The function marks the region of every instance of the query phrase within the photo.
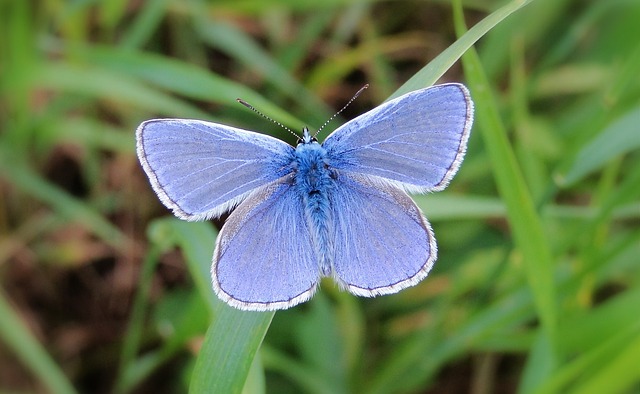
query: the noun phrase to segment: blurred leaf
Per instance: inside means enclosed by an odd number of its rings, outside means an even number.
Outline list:
[[[226,306],[217,310],[212,323],[207,332],[194,369],[189,391],[193,393],[241,393],[246,380],[255,355],[261,344],[273,316],[275,312],[250,312],[240,311],[225,305]]]
[[[77,392],[71,383],[46,350],[31,333],[31,331],[24,323],[18,313],[16,313],[8,302],[4,294],[0,289],[0,331],[0,337],[6,346],[14,352],[27,368],[28,367],[38,380],[48,388],[50,392],[64,394],[72,394]]]
[[[246,381],[241,394],[266,394],[266,385],[262,360],[260,353],[257,353],[255,356]]]
[[[640,123],[640,106],[620,117],[589,142],[582,149],[577,155],[570,169],[563,175],[557,174],[556,179],[559,184],[565,187],[571,185],[602,166],[610,160],[623,154],[634,150],[640,148],[640,140],[638,126]]]
[[[463,34],[451,45],[403,84],[393,95],[388,98],[389,100],[416,89],[430,86],[436,83],[472,45],[493,28],[507,18],[511,14],[533,1],[534,0],[515,0],[509,2],[483,19]]]
[[[286,376],[294,382],[306,392],[314,394],[333,394],[334,387],[332,383],[326,380],[325,377],[318,374],[311,368],[307,365],[303,364],[266,344],[261,350],[262,358],[266,367],[273,371],[279,372]]]
[[[152,112],[173,117],[177,116],[202,119],[207,119],[209,115],[193,106],[169,96],[157,89],[153,89],[142,83],[137,79],[129,77],[124,74],[113,72],[92,66],[80,66],[70,63],[58,62],[49,64],[38,72],[34,82],[38,87],[50,89],[60,93],[74,93],[84,95],[94,99],[108,100],[115,105],[124,108],[130,105]]]
[[[506,130],[500,117],[497,105],[477,54],[474,49],[470,49],[462,58],[466,75],[475,100],[477,123],[493,166],[494,174],[500,194],[503,198],[507,207],[509,223],[512,227],[514,239],[522,258],[529,285],[534,296],[537,311],[546,337],[538,340],[538,352],[529,355],[531,360],[545,360],[544,363],[529,362],[521,387],[524,393],[532,388],[535,380],[547,376],[554,368],[557,361],[557,331],[558,317],[556,311],[556,298],[553,269],[555,264],[540,218],[535,210],[532,199],[507,137]],[[466,31],[460,1],[454,3],[456,29],[460,35]]]
[[[195,15],[196,19],[195,27],[204,41],[223,51],[244,64],[246,68],[254,70],[260,76],[264,76],[272,86],[296,100],[296,104],[307,109],[308,122],[321,122],[328,118],[333,111],[315,95],[311,93],[286,70],[281,67],[270,54],[262,49],[245,33],[234,26],[221,20],[213,21],[201,18],[204,13],[199,12]],[[286,118],[277,118],[282,122]],[[247,96],[242,99],[248,100]],[[250,103],[255,106],[255,102]]]
[[[13,185],[24,193],[50,206],[59,214],[66,219],[81,223],[110,245],[116,248],[122,248],[127,243],[127,239],[119,229],[108,221],[98,212],[84,202],[80,201],[55,185],[45,180],[20,159],[14,159],[12,153],[5,151],[0,145],[0,175],[6,179]]]
[[[101,48],[87,48],[81,52],[91,64],[100,65],[108,69],[133,77],[137,80],[142,80],[166,90],[191,98],[238,107],[237,98],[242,98],[282,122],[302,127],[303,123],[288,112],[278,107],[269,100],[243,85],[222,77],[212,72],[174,59],[141,52],[114,50],[107,47]],[[209,119],[212,115],[206,115],[200,119]],[[177,116],[179,108],[175,108],[176,113],[170,116]]]
[[[628,312],[635,308],[640,301],[640,291],[634,289],[623,293],[581,316],[574,318],[561,330],[560,335],[566,352],[579,355],[554,372],[552,376],[533,392],[537,394],[548,393],[567,392],[572,383],[579,383],[577,388],[572,392],[623,392],[630,382],[638,379],[637,368],[627,368],[635,363],[626,359],[633,352],[637,353],[630,344],[640,338],[640,319],[638,315]],[[615,365],[611,362],[616,359],[624,365]]]
[[[147,42],[160,24],[166,12],[166,7],[170,0],[149,0],[145,2],[145,6],[141,7],[141,11],[136,17],[134,21],[123,35],[121,42],[120,47],[128,49],[139,48]],[[119,0],[123,6],[128,2],[125,0]],[[105,4],[115,3],[113,0]]]
[[[196,362],[190,385],[190,392],[200,393],[204,392],[241,393],[257,350],[260,346],[275,312],[248,312],[235,309],[227,305],[216,297],[211,287],[210,268],[216,234],[208,223],[191,223],[173,219],[169,219],[156,222],[151,230],[153,238],[160,242],[164,238],[174,240],[180,247],[185,255],[190,272],[203,299],[207,301],[213,313],[213,320],[207,332]]]
[[[346,358],[343,351],[344,347],[337,324],[334,311],[326,297],[322,294],[317,294],[308,306],[303,319],[298,320],[294,332],[303,362],[328,384],[332,393],[347,393],[346,376],[347,369],[345,364]],[[321,348],[316,345],[322,343]],[[309,338],[315,339],[311,342]]]

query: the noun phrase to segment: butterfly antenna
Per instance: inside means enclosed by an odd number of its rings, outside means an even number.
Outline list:
[[[241,104],[250,109],[262,117],[290,132],[292,134],[297,138],[300,138],[300,136],[289,128],[281,123],[269,117],[258,110],[250,104],[247,102],[239,98],[235,99]]]
[[[322,129],[330,122],[334,119],[348,107],[363,91],[369,87],[369,84],[365,84],[362,88],[360,88],[350,100],[345,104],[343,108],[342,108],[332,116],[323,124],[321,126],[316,132],[313,137],[315,138]]]

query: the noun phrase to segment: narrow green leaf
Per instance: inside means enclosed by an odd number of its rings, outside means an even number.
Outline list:
[[[509,2],[483,19],[459,37],[456,41],[419,71],[400,87],[389,99],[389,100],[402,95],[416,89],[421,88],[435,84],[454,63],[476,42],[494,27],[514,12],[525,6],[534,0],[515,0]]]
[[[266,345],[261,352],[262,358],[264,363],[267,368],[273,371],[279,372],[286,376],[307,392],[311,394],[331,394],[335,393],[332,382],[328,382],[326,378],[316,373],[314,369],[284,354],[279,350]]]
[[[122,346],[119,365],[118,373],[114,387],[114,393],[124,393],[131,389],[137,381],[130,378],[134,375],[130,372],[136,355],[139,350],[142,335],[148,295],[151,286],[152,276],[157,265],[160,249],[156,247],[152,247],[147,253],[143,262],[142,271],[138,282],[139,286],[135,296],[129,322]]]
[[[195,26],[203,41],[207,42],[225,52],[242,63],[247,68],[266,78],[273,87],[289,97],[295,98],[297,104],[304,108],[311,118],[305,120],[309,122],[321,122],[327,119],[334,111],[320,100],[286,70],[267,52],[258,45],[244,32],[221,20],[212,21],[208,19],[202,19],[201,15],[207,15],[197,10],[195,15],[196,21]]]
[[[131,25],[122,36],[120,47],[128,49],[138,48],[145,44],[150,39],[165,15],[167,4],[170,0],[150,0],[145,2],[145,6],[140,8],[141,11]]]
[[[127,239],[121,231],[88,205],[70,195],[55,185],[48,182],[36,173],[25,163],[21,160],[12,158],[12,153],[0,148],[0,176],[2,176],[23,192],[44,203],[49,205],[59,214],[66,219],[75,221],[84,225],[107,243],[117,248],[122,248]]]
[[[444,192],[432,195],[416,195],[412,197],[430,221],[464,219],[502,218],[507,216],[507,209],[502,199],[498,198],[473,195],[457,195]],[[592,219],[601,214],[602,209],[594,207],[569,205],[546,205],[543,211],[545,216],[562,219]],[[615,219],[640,219],[640,204],[632,202],[615,209],[610,216]],[[635,194],[629,192],[626,196],[633,198]]]
[[[246,381],[241,394],[266,394],[266,381],[265,377],[264,368],[262,361],[261,353],[259,351],[255,356]]]
[[[211,286],[210,269],[216,234],[209,223],[191,223],[172,218],[154,222],[151,233],[158,243],[164,238],[170,243],[175,242],[183,251],[191,274],[201,295],[208,303],[212,311],[213,321],[208,330],[197,360],[190,384],[190,391],[194,393],[241,393],[255,355],[260,346],[275,312],[248,312],[235,309],[227,305],[216,297]]]
[[[41,88],[46,88],[61,92],[70,92],[85,95],[95,99],[109,100],[122,106],[131,105],[156,113],[175,117],[177,116],[204,119],[210,118],[209,114],[200,110],[194,106],[169,96],[158,89],[154,89],[145,84],[141,83],[139,79],[128,77],[127,75],[91,66],[80,66],[60,61],[48,63],[46,67],[42,68],[33,83]]]
[[[279,121],[302,128],[303,122],[269,100],[243,85],[196,66],[167,57],[148,53],[132,51],[125,51],[108,47],[88,47],[81,49],[73,49],[79,52],[91,63],[122,74],[128,78],[132,78],[136,81],[144,81],[165,90],[190,98],[239,107],[236,98],[242,98]],[[175,107],[173,116],[188,116],[188,114],[182,115],[180,107]],[[206,115],[206,120],[212,116]]]
[[[12,350],[18,357],[48,389],[51,393],[70,394],[76,393],[76,391],[61,369],[37,340],[31,333],[30,329],[23,323],[21,317],[14,311],[1,290],[0,291],[0,337],[6,346]]]
[[[275,312],[245,312],[226,306],[218,309],[213,321],[206,335],[195,366],[190,384],[190,393],[241,393],[246,380],[255,355],[260,346],[273,317]]]
[[[189,271],[201,296],[208,304],[212,311],[216,311],[224,303],[216,297],[211,286],[210,269],[217,233],[211,224],[206,222],[199,222],[195,223],[183,221],[172,217],[167,217],[153,222],[149,228],[149,237],[158,245],[178,245],[184,254]]]
[[[548,241],[545,235],[541,220],[537,213],[512,148],[509,143],[496,103],[477,54],[473,48],[462,57],[464,69],[476,104],[476,124],[480,130],[486,148],[489,154],[499,192],[505,202],[516,245],[521,255],[529,285],[534,296],[536,308],[547,340],[540,343],[547,343],[548,347],[543,350],[550,354],[544,358],[554,360],[557,347],[556,338],[557,325],[556,298],[554,280],[554,262]],[[460,1],[454,1],[456,31],[461,35],[466,31]]]
[[[556,178],[558,183],[565,187],[573,184],[595,170],[602,167],[606,163],[614,158],[636,149],[640,148],[640,133],[639,129],[640,121],[640,107],[637,107],[619,118],[601,132],[591,141],[584,146],[577,155],[570,169],[563,175],[558,175]]]

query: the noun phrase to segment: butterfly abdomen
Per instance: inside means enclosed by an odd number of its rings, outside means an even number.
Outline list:
[[[323,275],[330,275],[333,249],[333,238],[330,231],[332,221],[330,205],[330,196],[335,185],[335,172],[329,167],[326,150],[316,142],[300,143],[296,149],[295,171],[295,186],[303,204],[307,223],[311,231],[312,239],[318,258],[319,268]]]

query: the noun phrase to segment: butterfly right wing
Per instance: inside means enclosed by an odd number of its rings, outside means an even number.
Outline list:
[[[232,212],[218,236],[212,267],[212,281],[214,290],[220,299],[239,309],[259,311],[285,309],[310,299],[316,289],[320,276],[317,256],[311,241],[310,231],[305,219],[301,197],[295,192],[290,175],[255,191]]]
[[[371,297],[384,294],[390,294],[416,284],[427,276],[437,257],[437,246],[431,227],[411,198],[403,191],[385,182],[372,177],[355,174],[341,176],[333,196],[333,217],[335,226],[333,272],[338,283],[352,293],[361,296]]]
[[[219,124],[196,120],[176,119],[156,119],[143,122],[136,131],[137,147],[138,156],[154,190],[162,202],[180,218],[187,220],[201,220],[219,216],[240,202],[256,189],[280,178],[290,172],[293,148],[284,142],[268,136]]]
[[[323,144],[332,160],[330,165],[340,171],[352,172],[384,179],[407,192],[417,192],[438,191],[444,189],[457,171],[465,153],[473,118],[473,104],[468,90],[462,84],[451,83],[431,87],[411,92],[381,105],[353,119],[340,127],[327,137]]]

